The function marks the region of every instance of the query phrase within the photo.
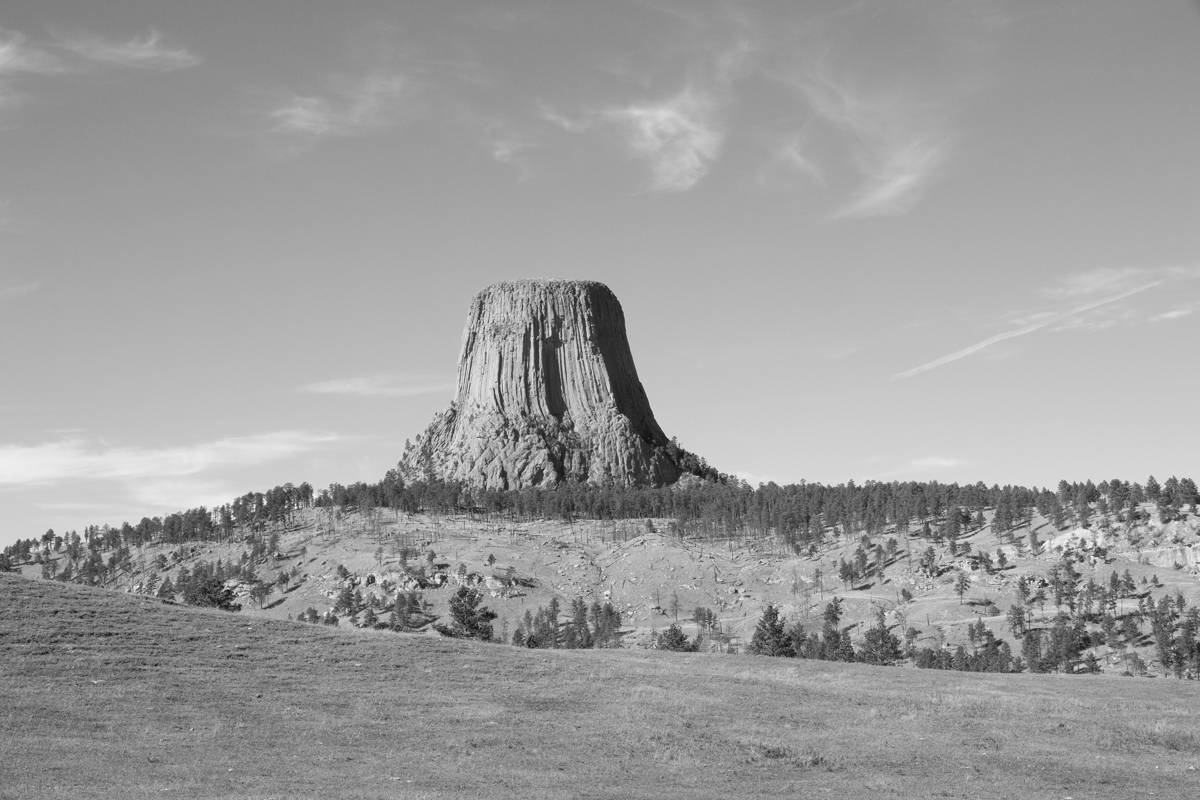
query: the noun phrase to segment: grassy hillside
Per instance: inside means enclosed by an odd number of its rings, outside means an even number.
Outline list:
[[[1200,687],[1189,681],[950,673],[790,660],[634,651],[534,651],[431,637],[318,626],[161,604],[150,599],[0,573],[0,667],[4,696],[0,745],[0,796],[7,798],[88,797],[649,797],[791,796],[940,798],[1187,797],[1200,793],[1200,732],[1194,718]]]
[[[257,576],[271,584],[281,572],[294,576],[285,590],[273,588],[262,607],[243,593],[243,615],[280,619],[297,618],[308,608],[328,612],[339,590],[350,583],[368,598],[375,594],[381,617],[394,595],[366,582],[370,575],[397,577],[407,569],[459,568],[503,579],[510,569],[527,583],[517,591],[490,594],[485,603],[499,614],[495,633],[512,632],[523,615],[557,598],[565,610],[575,597],[612,602],[622,614],[625,646],[645,645],[653,632],[679,619],[689,636],[698,628],[688,621],[697,606],[711,609],[736,647],[746,644],[767,602],[776,605],[789,621],[802,621],[809,630],[820,628],[822,609],[835,594],[845,603],[843,624],[857,641],[881,609],[897,637],[913,627],[916,647],[968,647],[968,626],[980,622],[1020,654],[1021,642],[1013,636],[1005,614],[1016,603],[1019,578],[1042,579],[1059,563],[1062,553],[1048,544],[1064,533],[1036,514],[1027,527],[998,536],[989,524],[965,530],[958,540],[959,554],[952,556],[946,543],[933,544],[939,571],[932,577],[918,565],[931,540],[892,532],[873,538],[878,547],[893,539],[897,547],[883,568],[849,584],[838,579],[838,562],[853,561],[863,542],[859,535],[833,536],[822,546],[797,554],[770,539],[710,540],[669,535],[670,520],[517,521],[468,515],[442,516],[381,512],[369,516],[329,508],[298,510],[289,524],[273,528],[278,548],[248,560],[250,531],[240,531],[222,543],[151,544],[134,550],[127,564],[113,572],[106,585],[123,591],[146,592],[152,575],[162,579],[199,564],[250,564]],[[1165,524],[1149,519],[1133,527],[1099,514],[1095,526],[1109,530],[1105,557],[1078,556],[1079,587],[1091,580],[1105,587],[1112,573],[1129,573],[1137,588],[1114,607],[1119,617],[1137,610],[1137,601],[1182,595],[1191,607],[1200,603],[1200,518],[1185,512],[1179,521]],[[1152,674],[1162,673],[1147,622],[1141,621],[1140,636],[1090,648],[1105,670],[1119,673],[1127,669],[1126,658],[1137,652]],[[1030,626],[1049,626],[1066,604],[1056,605],[1049,589],[1045,600],[1026,604]],[[434,613],[444,618],[455,583],[422,592]],[[980,569],[961,553],[1007,554],[1004,568]],[[25,564],[26,576],[43,574],[46,566],[62,572],[69,559],[57,552],[49,565]],[[961,597],[954,583],[961,573],[970,581]],[[407,567],[400,562],[403,550],[410,552]],[[343,566],[351,577],[339,579],[338,568]],[[1041,541],[1036,553],[1029,540],[1034,536]]]

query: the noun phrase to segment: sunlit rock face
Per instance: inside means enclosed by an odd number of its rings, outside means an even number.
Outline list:
[[[620,302],[604,284],[589,281],[529,280],[494,284],[475,296],[468,315],[458,367],[457,396],[451,407],[438,415],[400,461],[400,473],[408,480],[435,478],[464,481],[483,488],[510,489],[574,482],[622,485],[661,485],[674,482],[682,472],[669,452],[667,439],[656,421],[633,363]]]

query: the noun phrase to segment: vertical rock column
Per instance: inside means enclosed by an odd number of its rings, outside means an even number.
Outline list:
[[[668,440],[656,421],[634,366],[620,304],[609,288],[598,282],[532,280],[494,284],[475,296],[469,312],[459,361],[456,399],[450,409],[440,414],[400,462],[401,473],[409,480],[427,477],[464,481],[481,487],[508,489],[570,481],[623,485],[660,485],[675,482],[681,471],[666,451]]]

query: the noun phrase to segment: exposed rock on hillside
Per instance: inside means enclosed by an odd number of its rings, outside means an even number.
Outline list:
[[[622,308],[610,289],[598,282],[531,280],[496,284],[477,294],[470,307],[458,368],[457,396],[450,408],[440,414],[400,461],[400,472],[405,479],[434,478],[463,481],[486,488],[511,489],[565,482],[628,485],[670,484],[702,463],[669,442],[653,416],[645,391],[639,381],[627,339]]]

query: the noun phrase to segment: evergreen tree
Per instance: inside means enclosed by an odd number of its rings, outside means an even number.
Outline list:
[[[216,608],[227,611],[239,611],[241,606],[235,603],[233,590],[225,587],[224,582],[213,575],[212,577],[194,580],[189,583],[183,594],[184,602],[196,606]]]
[[[1023,637],[1026,629],[1026,617],[1024,607],[1012,604],[1009,609],[1007,615],[1007,620],[1014,637],[1019,638]]]
[[[257,602],[260,608],[262,608],[266,599],[269,595],[271,591],[271,587],[267,584],[260,582],[255,582],[250,589],[250,597]]]
[[[680,652],[693,652],[697,649],[698,639],[694,642],[690,641],[677,624],[672,623],[662,634],[657,637],[656,649]]]
[[[862,646],[860,650],[859,660],[867,663],[881,665],[891,665],[901,657],[899,640],[888,628],[883,609],[876,609],[876,624],[865,633]]]
[[[970,587],[970,578],[965,572],[959,571],[955,580],[954,587],[955,592],[959,598],[961,605],[963,602],[963,597]]]
[[[828,660],[838,660],[843,649],[842,644],[844,638],[849,644],[849,637],[844,635],[839,625],[842,614],[842,601],[836,595],[826,606],[823,612],[822,640],[819,657]]]
[[[569,648],[591,648],[593,644],[593,637],[587,623],[587,606],[582,597],[577,597],[572,601],[571,610],[571,620],[568,624],[567,631],[568,636],[564,636],[564,644]]]
[[[434,615],[426,613],[422,596],[414,591],[397,593],[392,605],[392,609],[388,626],[394,631],[415,631],[421,629],[435,619]]]
[[[780,618],[778,611],[774,605],[768,604],[765,608],[755,630],[747,651],[752,654],[771,656],[790,656],[794,654],[790,646],[789,638],[785,631],[785,621]]]
[[[621,616],[609,602],[604,603],[602,607],[598,602],[594,602],[590,609],[592,639],[594,647],[609,647],[616,646],[619,641],[621,621]]]
[[[1144,492],[1147,499],[1152,502],[1158,502],[1161,492],[1161,486],[1152,474],[1147,479]]]
[[[348,584],[341,588],[335,601],[334,606],[334,611],[338,613],[354,614],[358,610],[355,602],[354,589]]]
[[[498,615],[485,606],[480,605],[483,597],[480,592],[464,586],[459,588],[450,601],[451,627],[438,629],[444,632],[449,631],[450,635],[466,638],[475,638],[485,641],[490,641],[492,637],[492,621]]]

